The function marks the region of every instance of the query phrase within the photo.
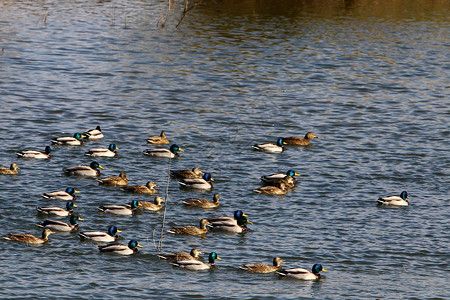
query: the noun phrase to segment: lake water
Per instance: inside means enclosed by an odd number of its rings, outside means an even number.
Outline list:
[[[80,242],[76,234],[52,234],[50,243],[38,247],[2,240],[0,298],[70,298],[96,299],[127,298],[380,299],[449,299],[449,162],[449,1],[379,1],[373,5],[360,1],[210,1],[191,10],[177,29],[183,6],[177,2],[167,15],[166,1],[0,1],[0,121],[1,167],[16,161],[21,168],[18,176],[1,176],[0,205],[1,236],[19,231],[40,235],[35,206],[64,205],[64,201],[43,200],[40,194],[72,186],[81,191],[76,210],[85,220],[81,222],[81,230],[105,230],[111,223],[122,229],[123,242],[136,237],[145,248],[131,257],[100,254],[93,243]],[[186,151],[171,162],[171,169],[190,169],[197,166],[214,174],[215,190],[203,193],[181,190],[174,178],[169,181],[166,226],[197,224],[202,217],[232,215],[234,210],[243,209],[253,223],[245,235],[229,235],[213,232],[202,238],[164,235],[162,252],[188,250],[195,246],[207,253],[215,250],[221,258],[215,271],[193,272],[177,269],[156,257],[155,240],[159,239],[163,214],[144,211],[134,216],[115,217],[96,213],[101,204],[120,204],[134,200],[152,200],[152,196],[129,195],[116,188],[99,186],[96,180],[63,176],[62,167],[91,163],[83,154],[89,148],[116,143],[120,149],[116,158],[98,160],[104,167],[102,178],[125,171],[133,185],[155,180],[163,197],[167,186],[168,161],[142,156],[147,137],[163,131]],[[305,282],[245,272],[237,268],[245,262],[271,262],[274,256],[280,256],[288,267],[310,267],[319,262],[329,271],[319,282]],[[79,147],[54,147],[51,160],[19,160],[14,152],[25,149],[43,150],[54,136],[69,135],[100,125],[106,137]],[[260,186],[259,176],[293,169],[300,173],[298,186],[284,196],[259,195],[251,191]],[[281,154],[252,152],[251,145],[285,136],[302,136],[310,130],[319,136],[310,147],[289,147]],[[377,208],[376,198],[405,190],[409,192],[411,205],[404,208]],[[219,192],[222,206],[214,210],[188,209],[181,204],[183,199],[200,196],[210,199]],[[156,25],[163,19],[165,27]]]

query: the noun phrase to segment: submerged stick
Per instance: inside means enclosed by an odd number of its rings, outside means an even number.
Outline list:
[[[159,242],[158,243],[157,252],[160,253],[162,252],[162,243],[164,235],[165,223],[167,207],[168,199],[169,186],[170,180],[171,162],[171,158],[169,158],[168,168],[168,172],[166,188],[165,197],[165,202],[163,214],[162,225]]]

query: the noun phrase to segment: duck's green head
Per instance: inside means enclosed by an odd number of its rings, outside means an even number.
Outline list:
[[[215,252],[211,252],[209,255],[209,263],[214,263],[216,259],[221,260],[222,260]]]
[[[50,154],[51,150],[50,146],[46,146],[45,149],[44,153],[46,154]]]
[[[409,197],[406,191],[402,191],[400,195],[400,197],[404,200],[409,199]]]
[[[73,210],[73,208],[78,207],[71,201],[70,201],[66,203],[66,209],[69,211]]]
[[[139,201],[135,200],[134,200],[130,202],[131,209],[135,209],[140,205]]]
[[[323,268],[321,264],[314,264],[312,268],[312,273],[317,274],[321,271],[328,272],[327,270],[323,269]]]
[[[291,169],[292,170],[288,170],[286,174],[286,175],[292,177],[301,175],[295,172],[295,171]]]
[[[139,241],[132,239],[134,240],[130,240],[128,244],[128,247],[131,249],[135,249],[137,247],[144,247],[137,242]]]
[[[75,133],[73,137],[78,140],[79,140],[84,137],[86,136],[80,133]]]
[[[185,150],[181,149],[178,145],[174,144],[172,145],[171,145],[169,149],[172,153],[177,154],[178,150],[179,151],[181,152]]]
[[[77,224],[77,221],[81,221],[85,220],[80,217],[75,215],[71,215],[70,220],[69,218],[70,224],[74,225]]]
[[[112,225],[110,226],[109,227],[107,232],[110,236],[114,236],[117,234],[115,233],[121,232],[116,226]]]
[[[209,173],[205,173],[202,177],[204,180],[209,181],[214,181],[214,179],[213,179],[211,174]]]
[[[117,144],[110,144],[108,148],[110,151],[114,151],[120,149],[115,145]]]
[[[282,147],[284,143],[282,138],[280,138],[282,137],[278,138],[276,144],[277,146]]]
[[[234,219],[238,220],[240,218],[244,216],[245,217],[247,217],[247,215],[242,212],[244,211],[240,210],[236,210],[234,213]]]
[[[80,192],[76,190],[72,187],[67,187],[65,191],[70,195],[73,195],[74,193],[78,193]]]
[[[91,161],[90,167],[95,170],[99,169],[97,168],[103,169],[105,168],[101,166],[98,162],[94,161],[92,163]]]

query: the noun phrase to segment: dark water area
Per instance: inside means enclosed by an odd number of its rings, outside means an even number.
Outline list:
[[[112,223],[120,228],[123,243],[134,237],[144,246],[138,254],[126,257],[100,253],[93,243],[81,242],[76,234],[52,233],[48,245],[31,246],[2,239],[0,294],[1,298],[62,298],[103,299],[120,298],[387,299],[449,299],[449,291],[449,105],[449,1],[210,1],[191,9],[178,27],[184,4],[177,2],[169,9],[166,1],[0,1],[0,167],[17,162],[20,168],[18,176],[0,175],[0,234],[31,233],[39,236],[41,231],[35,224],[44,218],[36,213],[36,206],[65,206],[65,201],[42,199],[40,194],[72,186],[81,192],[75,211],[82,216],[81,231],[104,230]],[[153,200],[153,196],[128,194],[115,187],[99,186],[95,179],[66,177],[61,168],[93,161],[82,154],[89,148],[105,147],[112,143],[119,145],[118,157],[98,159],[103,167],[101,178],[126,172],[131,186],[154,180],[162,197],[169,188],[165,228],[187,224],[197,225],[201,218],[234,214],[235,209],[242,209],[252,222],[246,234],[207,233],[206,238],[164,235],[162,252],[188,250],[196,246],[206,253],[216,251],[222,259],[213,271],[194,272],[177,269],[156,256],[155,244],[159,238],[164,213],[143,211],[133,216],[115,216],[97,213],[99,204],[121,204],[135,200]],[[201,192],[180,189],[176,179],[167,180],[169,161],[143,156],[142,150],[159,147],[146,144],[147,136],[159,134],[164,129],[169,139],[184,149],[179,158],[171,160],[170,169],[191,169],[196,166],[213,174],[215,181],[213,191]],[[254,274],[237,269],[246,262],[270,262],[279,255],[287,267],[309,268],[319,262],[328,270],[320,281],[310,282],[286,279],[273,274]],[[51,160],[18,159],[15,152],[25,149],[43,150],[53,137],[80,132],[101,125],[105,138],[77,147],[53,147]],[[300,173],[298,186],[282,196],[256,194],[253,189],[260,187],[260,176],[290,170]],[[320,136],[307,147],[287,147],[283,153],[262,153],[251,150],[254,143],[273,142],[280,136],[304,136],[309,130]],[[214,193],[220,193],[221,207],[209,210],[185,208],[181,201],[191,197],[212,198]],[[405,189],[410,196],[410,206],[398,208],[377,207],[376,201],[381,195],[398,194]]]

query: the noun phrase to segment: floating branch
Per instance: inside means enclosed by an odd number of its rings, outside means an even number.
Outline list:
[[[166,215],[168,200],[168,196],[170,180],[171,164],[171,158],[169,158],[168,165],[168,169],[167,180],[165,196],[165,203],[164,207],[162,223],[161,228],[160,238],[158,244],[157,249],[156,249],[158,253],[162,253],[162,245],[164,234],[165,225]]]

